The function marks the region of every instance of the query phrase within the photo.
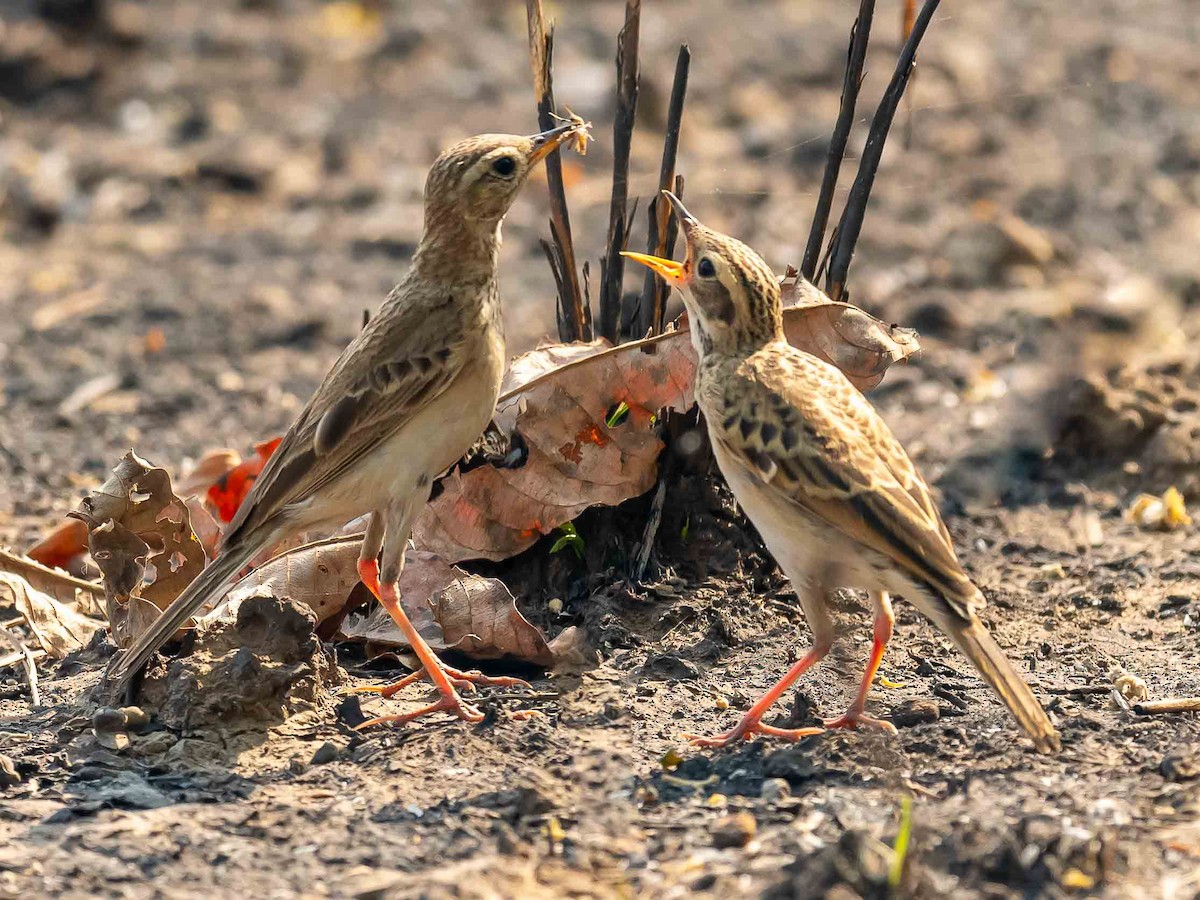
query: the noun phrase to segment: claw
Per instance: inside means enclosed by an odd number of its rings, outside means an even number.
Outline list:
[[[479,687],[495,687],[499,688],[520,687],[532,690],[532,686],[523,680],[506,676],[488,677],[478,670],[464,672],[442,664],[442,670],[456,689],[466,693],[476,693]],[[371,685],[354,687],[346,690],[347,694],[376,694],[386,699],[393,697],[406,687],[428,678],[427,671],[421,669],[386,685]]]
[[[745,740],[756,734],[777,738],[792,742],[796,742],[808,737],[823,733],[824,729],[816,727],[785,729],[763,724],[751,715],[746,715],[737,726],[729,731],[712,737],[684,734],[680,736],[694,746],[705,748],[722,748],[741,740]]]
[[[376,725],[387,724],[397,725],[406,723],[428,714],[441,711],[450,712],[462,720],[475,724],[483,721],[485,716],[479,709],[470,704],[463,703],[456,695],[441,697],[433,703],[419,709],[407,713],[381,716],[371,719],[357,726],[352,730],[359,731]]]
[[[849,729],[854,730],[860,727],[874,729],[893,735],[898,733],[894,725],[890,722],[869,716],[864,713],[850,710],[841,716],[822,720],[824,727],[828,729]]]

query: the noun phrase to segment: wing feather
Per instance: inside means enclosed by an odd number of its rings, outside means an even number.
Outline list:
[[[430,317],[422,303],[405,306],[387,304],[341,355],[267,463],[233,522],[225,539],[227,545],[290,506],[310,498],[402,428],[416,412],[445,391],[466,366],[470,355],[463,328],[448,329],[444,316]]]
[[[947,602],[956,614],[967,618],[980,603],[979,593],[962,569],[930,491],[906,452],[868,401],[836,368],[799,351],[773,347],[746,360],[734,374],[721,400],[719,439],[731,456],[781,492],[794,504],[856,541],[884,555]]]

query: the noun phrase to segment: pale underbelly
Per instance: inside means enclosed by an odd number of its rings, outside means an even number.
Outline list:
[[[433,480],[457,460],[483,432],[492,416],[499,387],[499,377],[470,377],[471,373],[464,373],[438,398],[416,413],[390,437],[294,512],[295,517],[311,524],[331,522],[343,523],[366,513],[409,502],[424,503]]]
[[[741,507],[755,527],[778,564],[798,592],[808,585],[826,590],[851,588],[909,593],[913,585],[881,554],[863,546],[764,485],[714,439],[714,454]]]

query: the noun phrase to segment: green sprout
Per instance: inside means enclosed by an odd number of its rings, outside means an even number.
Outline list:
[[[680,537],[682,542],[686,543],[688,540],[690,532],[690,515],[685,520],[680,532]]]
[[[630,407],[625,401],[621,401],[606,418],[606,425],[610,428],[614,428],[623,423],[628,416],[630,411]]]
[[[900,825],[893,849],[893,855],[888,877],[889,889],[894,892],[899,889],[903,875],[909,844],[911,832],[911,816],[912,800],[911,796],[906,794],[901,799]]]
[[[572,549],[579,560],[583,561],[583,551],[585,547],[584,539],[578,534],[574,524],[569,522],[559,526],[556,530],[561,533],[549,550],[551,554],[555,554],[568,547]]]

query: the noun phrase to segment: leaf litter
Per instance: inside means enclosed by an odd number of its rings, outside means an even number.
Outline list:
[[[435,649],[453,649],[477,659],[509,658],[575,672],[591,667],[597,657],[579,629],[568,628],[552,642],[520,613],[512,593],[497,579],[467,573],[453,564],[469,559],[507,560],[556,529],[563,533],[555,547],[581,550],[570,521],[594,505],[616,506],[654,486],[663,442],[655,427],[663,410],[687,410],[693,405],[695,354],[684,328],[615,347],[605,341],[548,345],[516,358],[506,374],[493,422],[524,453],[519,464],[458,465],[440,481],[440,491],[418,520],[400,591],[415,625]],[[117,646],[126,646],[195,578],[218,548],[222,525],[233,519],[279,439],[259,442],[246,460],[235,451],[220,448],[204,455],[172,490],[170,475],[129,451],[106,482],[69,515],[86,527],[87,548],[103,574],[105,611]],[[202,629],[233,620],[241,604],[251,598],[287,598],[306,606],[331,635],[366,644],[368,655],[408,645],[382,607],[354,614],[360,534],[340,535],[279,550],[240,581],[216,607],[201,617]],[[885,324],[853,306],[834,302],[790,269],[783,280],[785,333],[791,343],[840,367],[861,390],[876,386],[889,366],[918,352],[914,332]],[[96,628],[38,600],[24,602],[27,619],[60,624],[54,630],[73,637],[48,640],[58,651]],[[43,558],[66,563],[76,556],[82,531],[74,524],[61,526],[36,547]]]
[[[519,437],[528,454],[520,467],[487,464],[455,468],[440,482],[442,491],[428,504],[414,527],[414,542],[453,562],[481,558],[499,562],[520,552],[594,505],[614,506],[648,491],[657,480],[659,455],[664,445],[653,427],[662,409],[687,410],[694,404],[692,389],[697,358],[684,328],[614,347],[605,340],[543,347],[516,358],[506,374],[494,419],[501,432]],[[815,287],[790,270],[782,285],[787,303],[783,320],[788,342],[839,367],[863,391],[878,385],[890,364],[911,358],[920,348],[914,331],[883,323],[854,306],[831,301]]]
[[[69,514],[87,524],[90,553],[104,576],[105,605],[114,640],[120,648],[128,646],[201,572],[206,562],[204,551],[191,528],[191,510],[172,490],[169,473],[143,460],[132,449],[120,460],[111,477]]]

